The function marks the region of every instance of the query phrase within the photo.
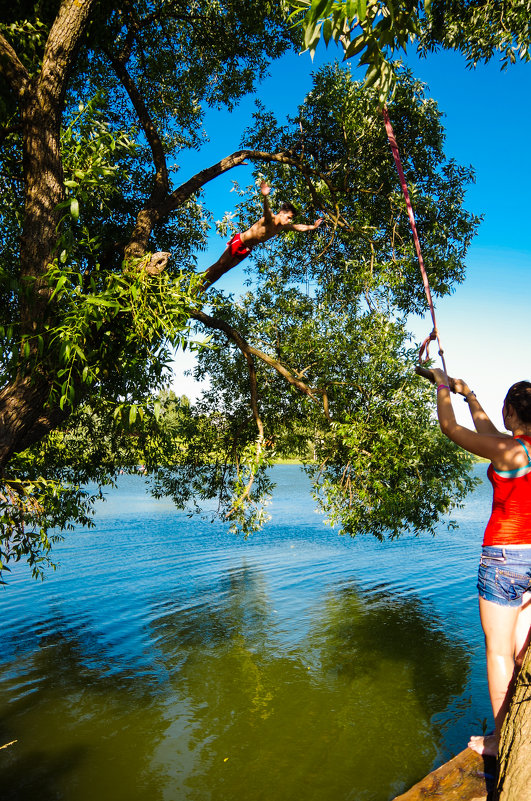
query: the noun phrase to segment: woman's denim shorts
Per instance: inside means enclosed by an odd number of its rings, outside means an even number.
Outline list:
[[[480,596],[486,600],[505,606],[517,607],[521,605],[523,593],[531,590],[531,549],[504,548],[499,546],[495,547],[483,547],[478,572],[478,588]]]

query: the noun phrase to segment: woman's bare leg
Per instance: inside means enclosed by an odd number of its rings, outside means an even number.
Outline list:
[[[497,752],[501,727],[510,702],[515,673],[515,655],[517,623],[522,607],[507,607],[479,597],[479,602],[481,622],[485,637],[488,685],[490,698],[495,721],[495,733],[486,737],[471,737],[468,746],[479,753],[496,756]]]

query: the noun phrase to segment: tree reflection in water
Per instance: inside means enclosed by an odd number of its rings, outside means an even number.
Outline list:
[[[168,781],[165,797],[194,801],[230,799],[280,801],[291,799],[387,799],[430,769],[437,752],[439,730],[433,721],[466,686],[469,661],[465,648],[447,635],[428,607],[416,598],[360,591],[352,583],[333,587],[313,612],[308,632],[297,644],[287,644],[270,603],[262,573],[245,567],[227,572],[200,605],[177,609],[168,604],[163,615],[152,622],[153,632],[175,694],[166,711],[168,722],[166,737],[156,753]]]
[[[201,581],[175,584],[119,615],[114,606],[115,619],[97,619],[94,606],[77,617],[62,618],[60,609],[50,605],[49,616],[29,623],[21,639],[7,631],[0,685],[0,712],[2,743],[17,739],[17,745],[0,753],[2,798],[8,801],[187,801],[290,801],[301,797],[308,801],[385,801],[429,770],[436,756],[440,729],[435,720],[444,718],[450,702],[464,690],[469,666],[467,651],[447,635],[429,607],[415,597],[399,597],[384,590],[366,592],[347,580],[330,586],[325,594],[311,595],[312,610],[295,609],[287,627],[273,607],[265,572],[245,565],[202,576]],[[284,580],[284,597],[299,597]]]

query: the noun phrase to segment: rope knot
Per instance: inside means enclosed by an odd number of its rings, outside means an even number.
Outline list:
[[[426,363],[429,359],[429,343],[438,339],[438,334],[435,327],[430,334],[423,342],[419,351],[418,359],[420,364]]]

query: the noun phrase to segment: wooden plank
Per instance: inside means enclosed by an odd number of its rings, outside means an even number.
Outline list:
[[[467,748],[451,760],[432,772],[405,793],[397,797],[392,801],[427,801],[432,798],[441,801],[490,801],[495,782],[495,759],[491,757],[484,757]]]

